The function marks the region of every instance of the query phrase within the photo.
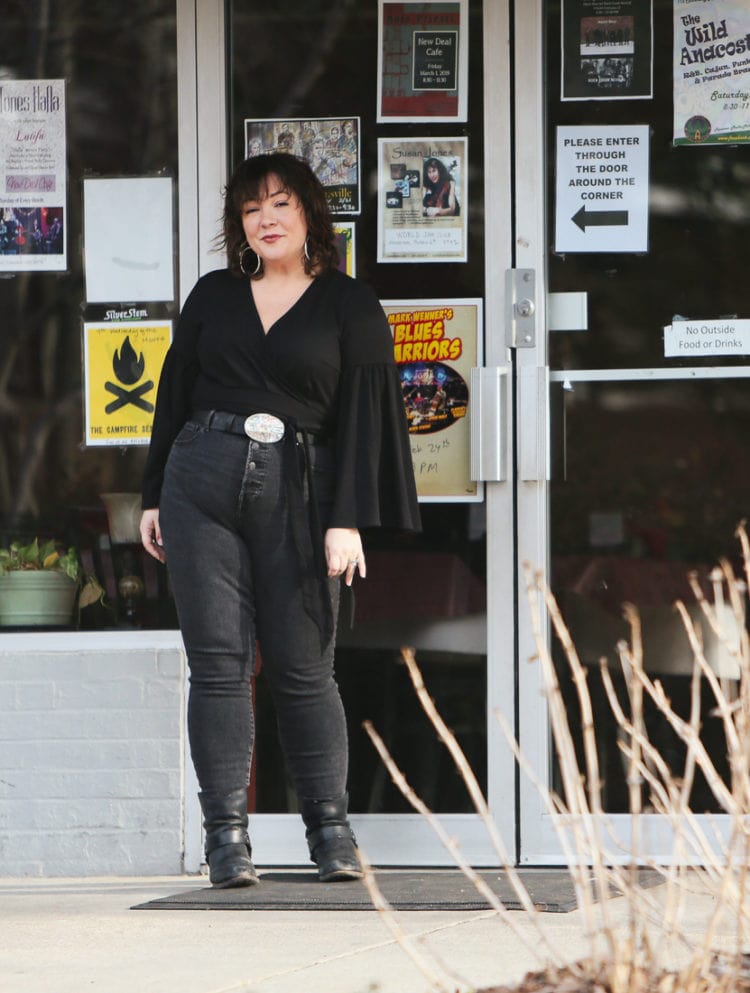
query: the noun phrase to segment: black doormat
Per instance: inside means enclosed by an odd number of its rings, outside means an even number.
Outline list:
[[[337,910],[364,911],[374,909],[364,884],[360,882],[320,883],[313,871],[269,871],[260,874],[260,885],[235,889],[214,889],[208,886],[149,901],[130,908],[137,910],[291,910],[298,911]],[[399,910],[443,910],[472,911],[489,909],[489,905],[460,871],[451,870],[403,871],[376,871],[376,882],[391,906]],[[537,909],[547,912],[566,913],[576,908],[573,881],[566,869],[519,869],[518,873]],[[522,906],[503,870],[485,871],[479,874],[509,910],[520,910]],[[656,872],[641,874],[640,885],[654,885],[661,879]]]

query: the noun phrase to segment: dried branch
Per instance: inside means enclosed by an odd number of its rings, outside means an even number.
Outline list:
[[[358,855],[363,868],[363,881],[372,902],[388,929],[393,935],[396,941],[418,969],[431,985],[435,993],[448,993],[448,989],[432,968],[415,944],[411,937],[401,928],[396,915],[377,884],[374,871],[362,850],[358,848]]]
[[[539,955],[539,945],[531,942],[512,914],[484,880],[466,860],[456,840],[450,837],[439,820],[415,792],[394,760],[382,739],[369,721],[364,721],[363,726],[395,784],[412,807],[426,819],[454,860],[456,864],[490,906],[512,930],[525,947],[535,955]],[[549,936],[541,924],[539,915],[524,885],[513,866],[507,865],[504,870],[517,881],[514,888],[528,914],[538,936],[555,963],[562,964],[564,959],[552,944]]]

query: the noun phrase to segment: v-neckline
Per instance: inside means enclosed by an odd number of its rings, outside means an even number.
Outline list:
[[[252,288],[252,282],[249,287],[249,293],[253,308],[260,328],[264,338],[267,338],[270,333],[276,326],[281,321],[291,313],[303,299],[307,294],[315,283],[318,277],[313,277],[297,298],[293,301],[287,309],[282,313],[266,328],[263,323]]]

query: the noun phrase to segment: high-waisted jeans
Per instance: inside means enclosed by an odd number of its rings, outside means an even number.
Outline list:
[[[248,784],[254,735],[251,685],[257,640],[275,708],[280,738],[289,772],[299,797],[316,799],[340,797],[346,789],[347,745],[345,716],[333,670],[334,637],[322,651],[319,628],[303,606],[300,557],[292,531],[289,489],[285,475],[285,448],[293,438],[269,445],[188,422],[177,436],[167,463],[160,505],[160,522],[168,566],[190,670],[188,729],[192,757],[201,789],[229,792]],[[335,627],[341,581],[329,580]]]

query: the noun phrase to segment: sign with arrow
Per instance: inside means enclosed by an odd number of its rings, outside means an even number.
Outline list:
[[[556,214],[555,251],[559,253],[608,252],[646,252],[648,248],[649,132],[648,125],[627,126],[562,126],[557,128],[556,169]]]

